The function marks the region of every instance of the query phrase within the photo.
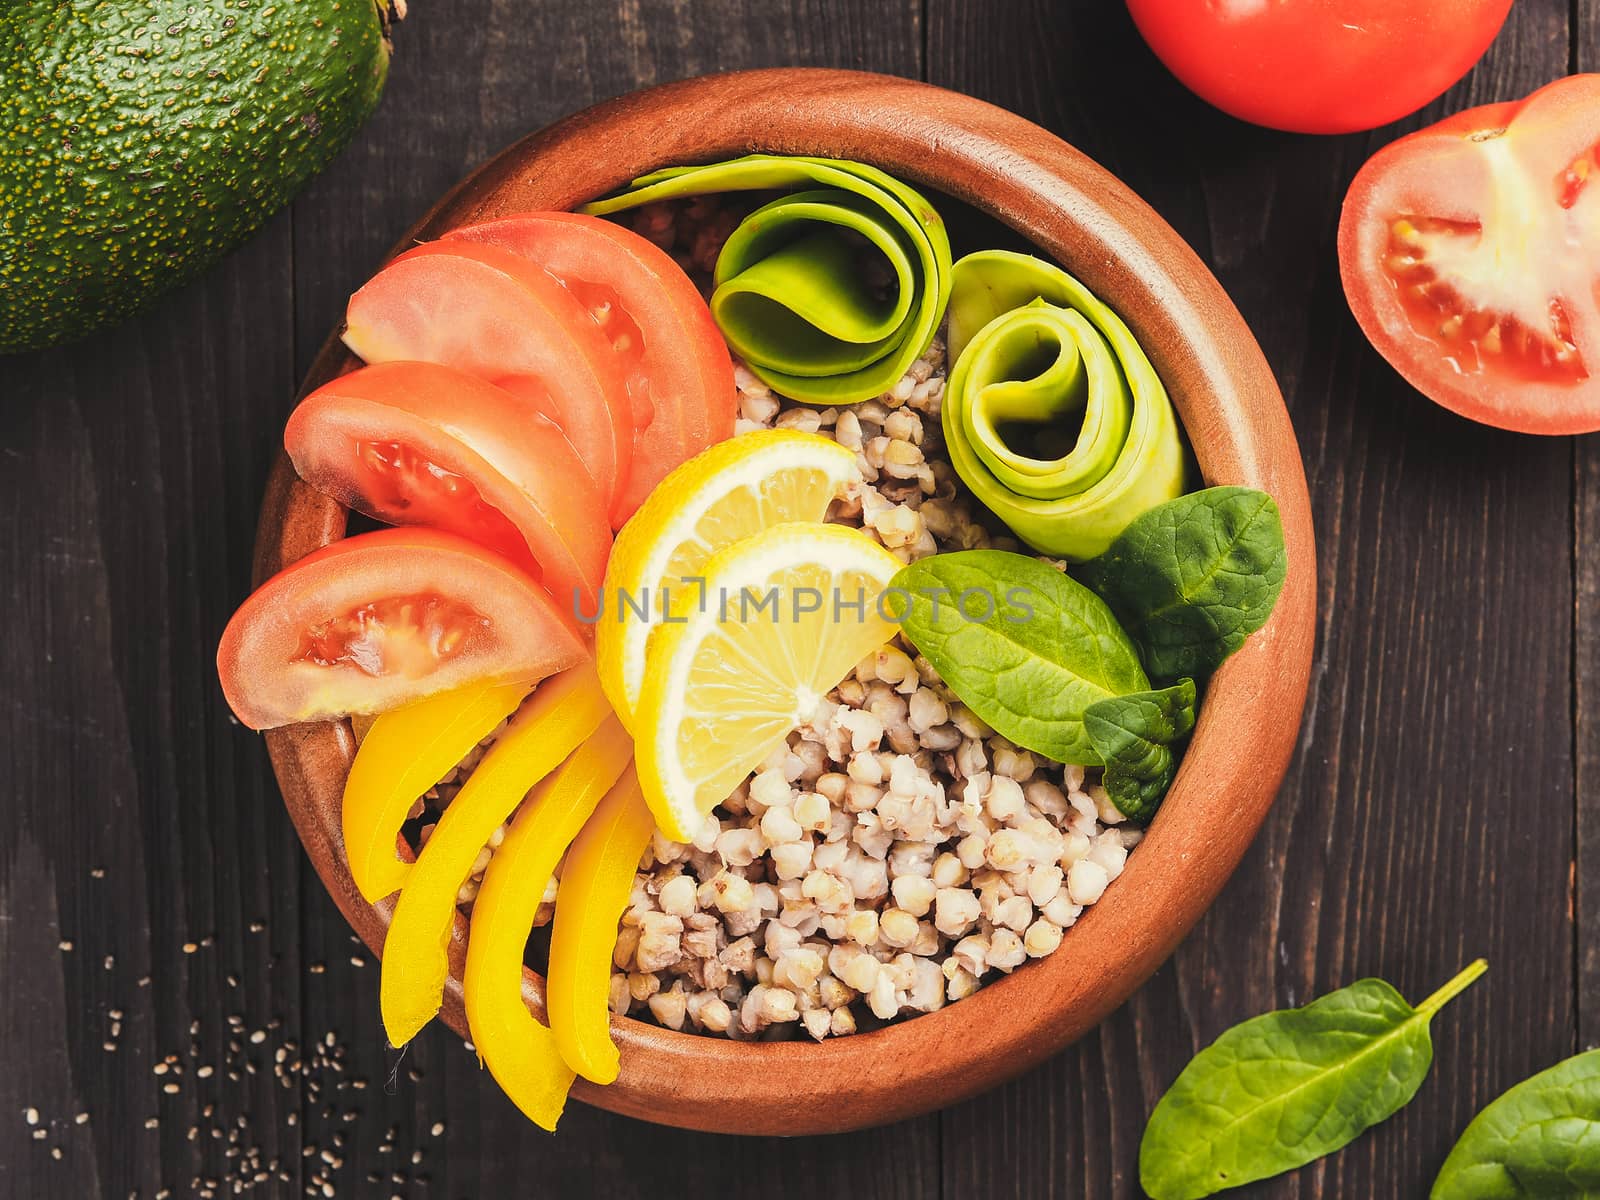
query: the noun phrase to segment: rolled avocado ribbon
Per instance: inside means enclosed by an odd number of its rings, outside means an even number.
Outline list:
[[[585,213],[604,215],[662,200],[729,191],[776,190],[788,192],[748,215],[728,238],[717,260],[710,309],[727,342],[757,376],[782,395],[813,403],[844,404],[871,398],[890,389],[932,342],[950,295],[952,261],[947,232],[937,212],[920,193],[876,168],[848,161],[758,154],[718,164],[669,168],[637,179],[621,194],[586,206]],[[888,290],[875,286],[869,259],[879,258]]]
[[[1185,462],[1176,419],[1163,385],[1129,329],[1120,318],[1061,268],[1033,256],[997,250],[969,254],[954,265],[948,336],[952,368],[942,405],[942,423],[951,464],[974,495],[1030,546],[1044,554],[1084,561],[1103,552],[1126,525],[1147,509],[1183,494]],[[1006,441],[1024,426],[1038,427],[1032,444],[1022,451]]]

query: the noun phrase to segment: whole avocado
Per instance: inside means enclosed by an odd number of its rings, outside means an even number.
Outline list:
[[[191,0],[130,3],[111,0],[0,0],[0,354],[65,342],[131,313],[161,292],[195,275],[248,235],[333,158],[377,105],[389,66],[385,0]]]

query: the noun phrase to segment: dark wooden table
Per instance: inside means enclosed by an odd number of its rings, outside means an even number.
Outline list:
[[[1398,130],[1332,140],[1276,134],[1235,123],[1194,100],[1156,64],[1117,0],[415,0],[380,112],[334,166],[244,248],[135,322],[65,350],[0,361],[0,566],[9,612],[0,641],[0,743],[6,832],[0,852],[0,1197],[37,1200],[227,1194],[242,1171],[259,1196],[443,1197],[1137,1197],[1137,1143],[1150,1106],[1195,1050],[1238,1019],[1377,973],[1417,999],[1479,954],[1492,973],[1435,1022],[1436,1064],[1413,1105],[1339,1155],[1239,1196],[1418,1198],[1466,1120],[1504,1087],[1600,1038],[1600,772],[1600,439],[1538,440],[1471,426],[1417,397],[1367,346],[1344,307],[1333,238],[1343,189],[1363,159]],[[772,64],[846,65],[923,78],[1003,104],[1058,132],[1126,179],[1202,253],[1245,313],[1279,375],[1301,442],[1320,538],[1319,642],[1300,751],[1271,819],[1222,898],[1168,965],[1096,1034],[1007,1087],[925,1118],[830,1140],[754,1140],[684,1134],[573,1105],[555,1138],[526,1124],[448,1030],[429,1030],[397,1064],[386,1052],[377,1018],[377,975],[308,868],[280,804],[261,741],[231,722],[213,677],[213,646],[245,588],[258,501],[297,381],[351,292],[401,231],[466,170],[517,136],[596,99],[698,72]],[[1519,0],[1506,29],[1475,73],[1402,129],[1600,64],[1600,0]]]

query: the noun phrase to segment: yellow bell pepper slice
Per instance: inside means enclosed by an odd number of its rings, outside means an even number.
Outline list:
[[[574,1076],[549,1029],[531,1014],[522,995],[524,951],[545,889],[561,857],[598,804],[631,761],[632,744],[619,720],[613,716],[553,774],[542,781],[527,798],[485,874],[472,913],[463,989],[469,1026],[480,1060],[519,1109],[542,1128],[553,1131]]]
[[[353,762],[344,791],[342,811],[344,841],[351,873],[362,896],[373,903],[403,887],[411,866],[396,855],[399,832],[412,805],[516,708],[529,691],[529,685],[478,682],[381,715],[371,723]]]
[[[533,787],[591,735],[610,714],[592,660],[544,681],[500,736],[443,813],[400,894],[384,944],[380,985],[381,1012],[389,1040],[395,1046],[404,1045],[438,1013],[448,972],[448,950],[459,889],[488,838]]]
[[[612,961],[620,916],[626,907],[640,859],[656,827],[634,770],[630,767],[594,813],[568,852],[558,897],[550,952],[546,999],[551,1031],[565,1061],[586,1078],[603,1085],[615,1081],[620,1069],[619,1052],[610,1039],[608,998]]]

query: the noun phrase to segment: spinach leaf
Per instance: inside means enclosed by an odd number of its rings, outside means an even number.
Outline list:
[[[1083,727],[1083,712],[1096,701],[1149,688],[1135,648],[1106,605],[1090,590],[1053,567],[1025,555],[990,549],[932,555],[904,568],[892,579],[886,603],[897,605],[903,633],[932,664],[955,694],[984,721],[1017,745],[1062,762],[1097,766],[1102,763]]]
[[[1178,762],[1172,746],[1187,735],[1195,725],[1196,688],[1192,679],[1184,678],[1171,687],[1098,701],[1084,710],[1083,724],[1091,745],[1105,765],[1103,783],[1114,805],[1128,818],[1143,822],[1151,819],[1175,777]]]
[[[1520,1083],[1491,1103],[1471,1122],[1444,1163],[1430,1193],[1430,1200],[1570,1200],[1600,1197],[1600,1049],[1577,1055]]]
[[[1366,978],[1300,1008],[1272,1012],[1233,1027],[1191,1061],[1155,1108],[1140,1146],[1140,1182],[1153,1200],[1193,1200],[1292,1170],[1348,1144],[1370,1126],[1389,1117],[1413,1097],[1432,1062],[1429,1020],[1440,1008],[1482,974],[1487,965],[1480,958],[1414,1009],[1386,981]]]
[[[1137,517],[1101,556],[1076,569],[1080,578],[1106,601],[1142,649],[1145,667],[1154,679],[1204,678],[1265,624],[1283,587],[1287,563],[1281,522],[1275,502],[1267,494],[1243,487],[1212,487],[1157,506]]]

